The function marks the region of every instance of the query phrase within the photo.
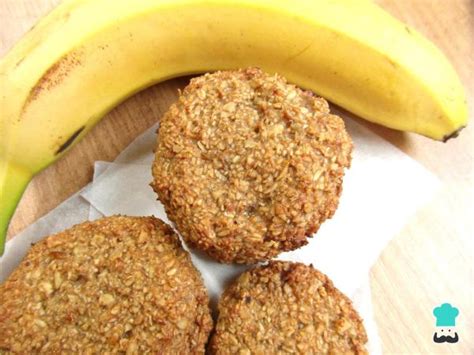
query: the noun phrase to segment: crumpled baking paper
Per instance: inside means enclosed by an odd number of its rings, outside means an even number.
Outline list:
[[[439,181],[416,161],[356,122],[347,120],[346,126],[354,141],[355,146],[351,168],[346,171],[340,204],[333,218],[325,222],[307,245],[295,251],[281,254],[278,259],[297,261],[310,264],[328,275],[337,287],[352,299],[356,308],[364,320],[369,339],[368,350],[374,354],[381,353],[381,345],[373,315],[370,288],[368,275],[371,267],[387,244],[402,228],[410,217],[433,196],[439,185]],[[156,143],[156,125],[140,136],[119,155],[114,163],[96,162],[93,182],[33,224],[7,243],[5,254],[0,260],[0,282],[4,281],[25,255],[30,245],[46,236],[88,219],[92,220],[107,215],[119,214],[139,216],[154,215],[169,223],[163,207],[149,185],[152,179],[150,166],[153,160],[153,149]],[[192,260],[201,273],[210,295],[213,309],[223,288],[247,267],[243,266],[219,264],[200,252],[192,250]]]

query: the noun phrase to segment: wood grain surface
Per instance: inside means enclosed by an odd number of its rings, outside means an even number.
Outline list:
[[[472,123],[458,137],[444,144],[419,136],[395,131],[358,120],[375,132],[414,158],[442,180],[442,187],[433,200],[409,220],[404,229],[392,240],[371,271],[371,285],[376,318],[385,353],[453,353],[474,354],[474,251],[473,238],[474,196],[473,181],[474,129],[472,121],[472,109],[474,105],[474,0],[378,0],[379,4],[393,15],[417,29],[441,48],[453,64],[467,90]],[[10,238],[92,180],[94,160],[110,161],[138,135],[158,120],[177,97],[177,89],[185,86],[189,78],[179,78],[155,86],[136,95],[117,107],[62,159],[35,177],[27,189],[8,230]],[[8,50],[35,22],[58,4],[60,0],[0,0],[0,56],[4,55]],[[456,344],[434,344],[432,338],[435,325],[432,308],[444,302],[450,302],[460,309],[457,325],[460,341]],[[353,117],[349,113],[339,110],[342,115]]]

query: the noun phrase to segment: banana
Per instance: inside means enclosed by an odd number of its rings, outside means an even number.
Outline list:
[[[2,108],[0,125],[0,244],[2,249],[9,221],[26,186],[34,175],[59,158],[112,108],[129,96],[157,82],[182,75],[224,69],[258,66],[269,72],[278,72],[301,87],[308,88],[366,119],[396,129],[415,132],[439,140],[446,140],[467,123],[467,110],[465,93],[453,68],[441,52],[431,43],[369,1],[333,0],[119,0],[66,0],[32,29],[0,62],[0,103]]]

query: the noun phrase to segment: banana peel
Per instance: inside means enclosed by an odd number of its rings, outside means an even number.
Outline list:
[[[311,90],[367,120],[395,129],[418,133],[437,140],[445,141],[454,136],[466,125],[468,116],[465,92],[455,71],[444,55],[429,41],[370,1],[322,0],[135,0],[132,7],[129,0],[67,0],[39,22],[0,62],[0,103],[2,107],[0,126],[0,254],[2,254],[9,221],[26,186],[34,175],[58,159],[79,140],[111,109],[128,97],[149,86],[172,77],[209,71],[258,66],[268,72],[278,72],[297,85]]]

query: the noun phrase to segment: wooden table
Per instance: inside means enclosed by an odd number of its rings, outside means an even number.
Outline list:
[[[366,126],[410,155],[439,177],[443,184],[442,189],[431,202],[410,219],[405,227],[386,248],[371,272],[371,285],[376,318],[385,353],[431,353],[435,352],[474,353],[474,250],[472,241],[474,237],[473,218],[474,214],[473,163],[474,128],[472,124],[465,129],[458,138],[444,144],[411,134],[402,133],[363,122]],[[10,225],[9,238],[56,206],[91,180],[94,160],[110,161],[139,134],[158,120],[177,96],[177,89],[188,83],[185,77],[157,85],[133,97],[115,109],[61,160],[38,175],[30,184]],[[472,122],[472,109],[474,105],[474,3],[470,0],[379,0],[380,4],[395,16],[416,28],[440,47],[452,62],[467,89]],[[0,56],[4,54],[38,19],[58,4],[60,0],[0,0]],[[456,323],[461,342],[455,344],[434,344],[432,338],[435,325],[432,309],[443,302],[450,302],[461,310]]]

